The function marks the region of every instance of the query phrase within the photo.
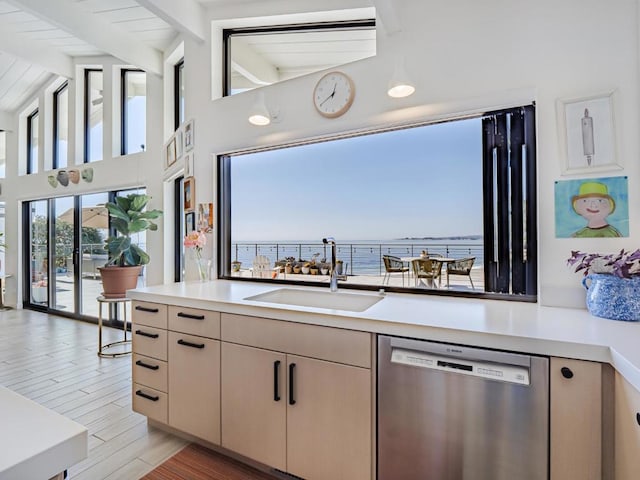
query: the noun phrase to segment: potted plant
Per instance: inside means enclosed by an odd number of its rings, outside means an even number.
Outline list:
[[[144,210],[151,198],[146,194],[131,194],[125,197],[116,197],[116,203],[109,202],[105,205],[109,213],[111,226],[117,231],[118,235],[108,237],[104,243],[109,257],[105,267],[99,268],[104,290],[103,295],[107,298],[120,298],[125,296],[126,290],[135,288],[143,266],[149,263],[151,257],[141,248],[132,242],[131,235],[149,230],[156,231],[158,227],[153,221],[162,215],[162,210]]]
[[[306,262],[301,266],[302,274],[309,274],[310,270],[310,266],[311,266],[310,262]]]
[[[631,321],[640,321],[640,249],[632,252],[623,250],[616,254],[585,253],[578,251],[572,251],[571,256],[567,261],[569,265],[575,266],[575,272],[583,271],[584,275],[582,283],[587,291],[586,301],[587,307],[591,314],[608,319]]]

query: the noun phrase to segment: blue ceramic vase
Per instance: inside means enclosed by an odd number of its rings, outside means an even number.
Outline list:
[[[587,308],[592,315],[608,319],[628,321],[640,321],[640,276],[629,278],[622,278],[609,274],[590,274],[583,279],[582,284],[587,289],[586,300]]]

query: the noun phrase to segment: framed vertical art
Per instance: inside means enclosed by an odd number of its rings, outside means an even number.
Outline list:
[[[198,229],[208,232],[212,231],[213,227],[214,218],[213,211],[213,203],[199,203],[198,206]]]
[[[185,234],[189,234],[190,232],[195,231],[195,212],[189,212],[185,214]]]
[[[178,128],[175,133],[176,145],[176,159],[182,158],[184,150],[183,139],[183,133],[181,128]]]
[[[623,168],[619,163],[616,157],[616,137],[614,125],[614,101],[615,91],[581,98],[558,100],[556,104],[562,162],[562,174],[567,175],[577,173],[599,172],[611,170],[619,170]]]
[[[185,123],[184,128],[184,150],[185,152],[189,151],[193,148],[194,144],[194,120],[192,119]]]
[[[184,176],[186,177],[193,176],[194,174],[194,156],[193,152],[188,152],[190,153],[185,153],[184,158]]]
[[[177,157],[176,142],[176,138],[174,134],[170,139],[165,145],[165,169],[169,168],[176,163]]]
[[[185,212],[193,212],[195,209],[195,178],[192,176],[185,178],[183,185],[183,206]]]

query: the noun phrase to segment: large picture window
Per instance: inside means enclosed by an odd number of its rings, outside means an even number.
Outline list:
[[[68,137],[69,114],[68,97],[68,84],[66,81],[61,87],[54,92],[53,97],[53,137],[54,141],[53,156],[53,167],[54,169],[67,167]]]
[[[27,118],[27,174],[33,174],[38,173],[39,129],[39,112],[37,108]]]
[[[327,286],[332,251],[321,239],[331,236],[337,241],[337,269],[344,287],[397,290],[452,295],[517,296],[524,301],[536,299],[534,107],[523,107],[459,120],[380,131],[269,150],[219,157],[221,215],[219,269],[223,278],[303,283]]]
[[[102,70],[97,70],[87,69],[85,72],[85,86],[84,109],[85,113],[84,146],[84,159],[85,163],[101,160],[103,156],[103,74]]]
[[[121,154],[123,155],[141,152],[145,150],[146,138],[146,74],[144,71],[123,69],[121,72],[122,114],[122,135]]]

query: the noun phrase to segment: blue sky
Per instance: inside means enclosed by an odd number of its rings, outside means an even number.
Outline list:
[[[482,162],[481,119],[476,118],[340,140],[232,157],[232,241],[315,240],[330,235],[343,240],[387,240],[410,237],[470,235],[482,233]]]

